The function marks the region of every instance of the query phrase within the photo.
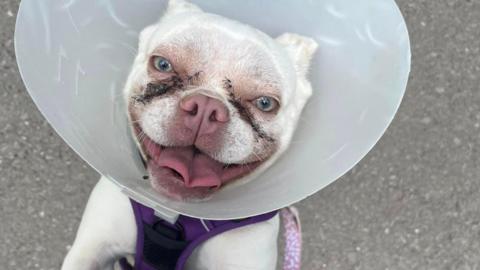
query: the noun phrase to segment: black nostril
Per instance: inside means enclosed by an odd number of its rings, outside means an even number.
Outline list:
[[[197,115],[198,111],[198,104],[195,104],[192,110],[191,109],[188,113],[193,116]]]
[[[215,122],[217,121],[216,112],[217,111],[214,111],[210,114],[209,119],[210,121]]]
[[[183,176],[177,171],[178,170],[172,169],[171,170],[173,174],[176,178],[182,178],[183,180]]]
[[[143,93],[145,97],[151,98],[157,96],[165,94],[167,92],[168,88],[166,84],[160,84],[148,83]]]

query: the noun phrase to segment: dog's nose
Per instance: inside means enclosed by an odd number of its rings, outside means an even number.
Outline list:
[[[229,115],[227,107],[220,101],[214,98],[199,94],[190,96],[181,101],[180,106],[183,111],[186,112],[183,117],[185,126],[190,129],[199,136],[213,134],[229,121]]]

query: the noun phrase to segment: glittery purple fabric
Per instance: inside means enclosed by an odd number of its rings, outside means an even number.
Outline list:
[[[281,210],[281,214],[284,225],[284,235],[285,241],[283,270],[301,270],[301,248],[302,244],[301,227],[300,220],[298,215],[298,211],[293,207],[289,207]]]

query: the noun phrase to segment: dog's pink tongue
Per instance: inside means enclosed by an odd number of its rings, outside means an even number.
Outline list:
[[[223,169],[223,165],[204,154],[198,152],[192,147],[174,147],[170,148],[164,148],[155,160],[158,166],[174,170],[182,176],[184,182],[187,187],[218,187],[222,184],[220,177]]]

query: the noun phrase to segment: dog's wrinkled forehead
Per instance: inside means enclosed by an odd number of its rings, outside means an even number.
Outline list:
[[[243,24],[212,14],[198,12],[196,13],[166,15],[158,24],[151,26],[144,31],[141,38],[144,43],[143,50],[146,55],[158,54],[169,59],[179,72],[190,74],[200,73],[216,82],[220,78],[235,80],[240,84],[256,82],[267,85],[269,89],[275,89],[282,98],[288,100],[289,89],[295,89],[295,78],[293,70],[293,64],[279,44],[262,32]]]

